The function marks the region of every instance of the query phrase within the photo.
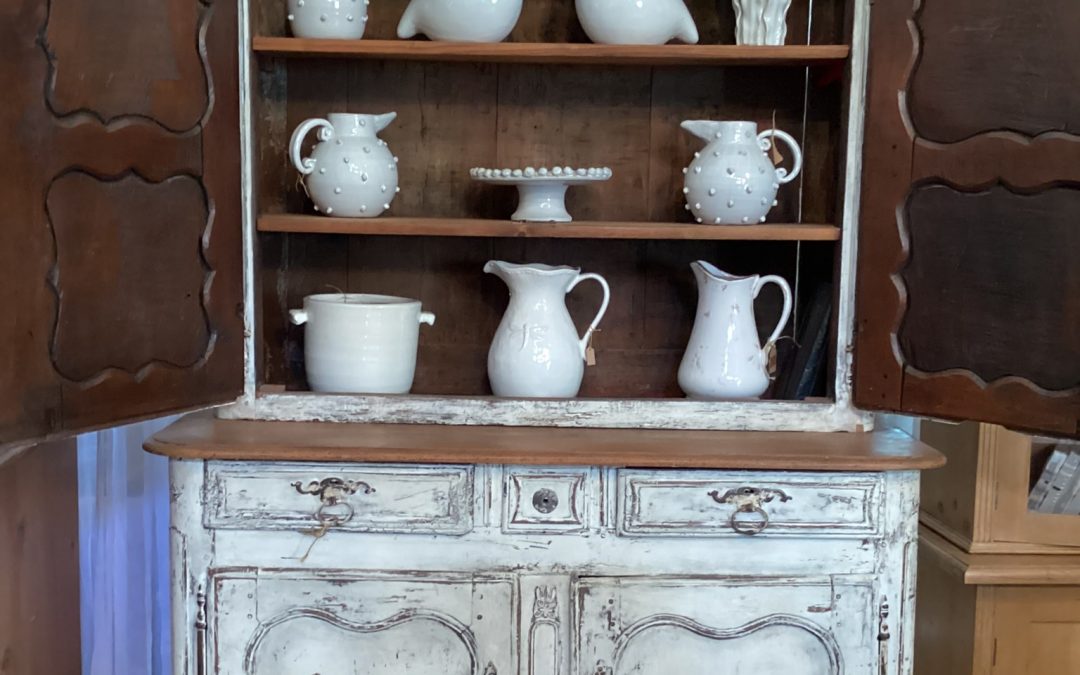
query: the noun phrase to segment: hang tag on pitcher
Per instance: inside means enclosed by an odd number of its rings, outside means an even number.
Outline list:
[[[585,351],[585,358],[586,366],[596,366],[596,357],[595,350],[593,346],[593,342],[596,332],[600,332],[598,328],[589,335],[589,339]]]
[[[775,134],[776,130],[776,112],[774,109],[772,117],[772,129],[773,133],[770,139],[770,146],[771,144],[770,152],[771,158],[775,165],[783,164],[784,158],[778,147]]]
[[[766,361],[766,369],[770,380],[774,377],[777,370],[777,350],[775,342],[769,342],[765,345],[764,349]]]

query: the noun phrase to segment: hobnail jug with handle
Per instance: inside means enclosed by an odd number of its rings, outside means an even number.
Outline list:
[[[303,178],[303,185],[318,212],[334,217],[375,217],[388,209],[398,190],[397,158],[377,135],[397,117],[395,111],[382,114],[331,113],[324,119],[316,118],[305,120],[294,131],[289,144],[291,161]],[[308,133],[316,129],[318,141],[309,157],[301,158],[302,144]]]

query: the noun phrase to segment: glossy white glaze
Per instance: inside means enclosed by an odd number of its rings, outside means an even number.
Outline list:
[[[522,0],[411,0],[400,20],[397,29],[398,38],[408,39],[422,33],[433,40],[460,42],[499,42],[505,39],[514,28],[522,9]]]
[[[759,397],[768,387],[767,357],[758,336],[753,307],[754,301],[765,284],[774,282],[783,292],[784,303],[779,321],[766,343],[775,343],[787,323],[792,307],[792,295],[787,282],[780,276],[755,276],[740,277],[728,274],[704,261],[690,263],[698,283],[699,297],[694,327],[678,373],[678,384],[689,397],[707,399],[745,399]]]
[[[331,393],[359,393],[406,394],[411,388],[415,371],[420,322],[434,325],[435,314],[421,311],[420,300],[381,295],[335,293],[305,296],[303,310],[290,310],[291,321],[297,325],[305,325],[305,364],[309,385],[313,391]]]
[[[765,222],[768,211],[773,207],[779,186],[796,178],[802,169],[802,153],[794,139],[783,131],[771,129],[758,133],[756,123],[744,121],[728,121],[689,120],[682,123],[681,127],[708,143],[703,150],[694,154],[694,159],[684,170],[685,175],[683,192],[687,201],[686,208],[692,212],[697,222],[711,224],[750,224]],[[794,166],[790,174],[786,168],[776,168],[765,153],[771,148],[770,136],[780,137],[790,149]]]
[[[292,34],[296,37],[305,38],[336,39],[359,39],[363,36],[367,20],[367,11],[370,0],[288,0],[287,4],[289,21]]]
[[[488,374],[494,395],[503,397],[564,398],[577,396],[583,378],[586,349],[590,337],[607,309],[610,293],[607,281],[597,274],[582,274],[578,268],[537,264],[524,265],[490,260],[484,267],[485,272],[494,274],[504,281],[510,289],[511,300],[494,336],[488,355]],[[579,337],[565,305],[565,295],[583,280],[595,280],[602,286],[604,297],[599,310],[583,336]]]
[[[306,120],[295,129],[290,142],[290,157],[295,168],[304,176],[303,184],[317,211],[326,215],[341,217],[375,217],[388,209],[398,191],[397,159],[377,135],[396,118],[396,112],[378,115],[342,113],[329,114],[325,120],[316,118]],[[302,143],[309,132],[317,127],[319,141],[309,158],[301,158]]]
[[[787,31],[786,16],[792,0],[732,0],[736,15],[736,43],[740,45],[784,45]]]
[[[593,42],[607,44],[663,44],[675,38],[689,44],[697,44],[699,37],[695,23],[683,0],[576,0],[575,6],[578,18],[586,33]]]
[[[550,222],[571,222],[572,218],[565,206],[565,194],[569,186],[586,184],[590,182],[608,180],[613,175],[609,167],[574,168],[568,166],[555,168],[495,169],[479,167],[470,169],[470,175],[475,180],[488,183],[514,185],[518,187],[519,199],[517,208],[510,218],[515,221]]]

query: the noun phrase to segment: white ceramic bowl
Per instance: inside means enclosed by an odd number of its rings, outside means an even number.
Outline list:
[[[288,18],[292,35],[302,38],[341,39],[361,39],[364,33],[367,20],[367,9],[370,0],[287,0]]]
[[[305,325],[305,363],[309,385],[313,391],[328,393],[357,393],[406,394],[411,389],[415,372],[420,323],[434,324],[435,314],[421,311],[420,300],[384,295],[332,293],[306,296],[302,310],[290,310],[290,318],[295,325]]]

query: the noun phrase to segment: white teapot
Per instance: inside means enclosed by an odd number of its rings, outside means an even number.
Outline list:
[[[460,42],[500,42],[508,36],[518,21],[522,8],[522,0],[411,0],[398,24],[397,33],[399,38],[407,39],[421,33],[433,40]]]
[[[683,170],[686,175],[683,190],[688,207],[698,223],[721,224],[751,224],[765,221],[767,213],[774,206],[778,188],[798,176],[802,167],[802,152],[793,137],[783,131],[771,129],[758,133],[756,123],[747,121],[729,121],[687,120],[680,126],[708,143],[702,151],[694,153],[694,160]],[[784,168],[777,168],[765,153],[773,146],[769,136],[781,139],[791,149],[794,166],[790,173]]]
[[[695,23],[683,0],[576,0],[575,5],[578,18],[587,35],[593,42],[605,44],[649,45],[664,44],[675,38],[689,44],[697,44],[699,37]]]
[[[290,142],[290,157],[295,168],[304,176],[303,185],[318,212],[337,217],[376,217],[388,208],[398,190],[397,159],[377,135],[395,119],[396,113],[391,112],[379,115],[338,113],[328,115],[326,119],[307,119],[295,129]],[[307,134],[317,127],[319,141],[309,158],[301,158],[301,145]]]

